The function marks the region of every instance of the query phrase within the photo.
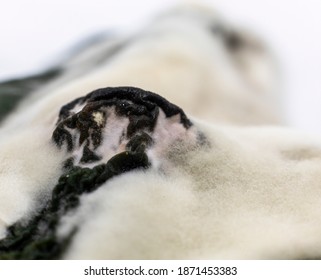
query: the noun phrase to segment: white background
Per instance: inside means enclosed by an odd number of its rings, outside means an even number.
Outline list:
[[[149,261],[145,260],[133,261],[126,260],[118,261],[112,260],[58,261],[52,260],[48,261],[44,260],[39,263],[39,261],[0,261],[0,279],[29,279],[38,280],[75,279],[79,280],[98,279],[143,280],[173,280],[182,279],[193,280],[197,279],[238,280],[248,280],[295,279],[300,279],[317,280],[321,279],[320,261],[297,260],[285,260],[277,261],[259,260],[255,261],[241,260],[237,261],[233,260],[200,260],[178,260]],[[141,276],[131,276],[93,275],[89,276],[84,275],[84,270],[90,267],[94,269],[106,268],[113,269],[123,269],[126,267],[129,269],[136,269],[140,266],[144,267],[144,272],[148,274],[149,269],[168,269],[168,276]],[[205,267],[237,267],[237,275],[195,275],[197,270],[191,275],[179,275],[179,267],[198,267],[201,269]]]
[[[93,0],[1,0],[0,19],[0,80],[32,73],[42,68],[46,65],[54,63],[64,50],[90,35],[114,28],[121,29],[131,28],[143,23],[155,13],[179,2],[188,2],[176,0],[119,0],[115,1]],[[290,125],[297,127],[303,130],[321,134],[321,0],[206,0],[193,2],[205,2],[212,6],[232,22],[250,28],[259,33],[271,45],[280,61],[285,86],[284,91],[287,102],[287,114]]]

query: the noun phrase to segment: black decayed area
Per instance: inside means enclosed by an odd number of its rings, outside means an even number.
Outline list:
[[[169,102],[162,97],[154,93],[137,88],[131,87],[109,87],[96,90],[83,97],[74,100],[61,108],[56,128],[53,133],[52,138],[56,144],[60,147],[65,144],[69,152],[73,151],[75,147],[80,146],[85,142],[83,153],[81,160],[82,163],[89,163],[101,160],[100,156],[95,153],[95,149],[99,147],[102,141],[102,130],[106,123],[106,119],[104,108],[115,107],[116,114],[121,117],[126,117],[130,120],[127,128],[125,138],[130,139],[142,131],[153,132],[159,113],[159,108],[161,108],[167,117],[171,117],[175,115],[180,115],[180,121],[187,130],[192,124],[181,108]],[[104,115],[104,122],[99,124],[94,120],[94,114],[98,112]],[[76,130],[79,135],[79,143],[75,143],[71,130]],[[78,113],[72,111],[77,106],[84,106]],[[91,143],[94,149],[89,148]],[[69,164],[73,162],[69,161]]]
[[[0,241],[0,259],[60,259],[72,240],[73,235],[78,231],[76,226],[68,235],[62,238],[57,236],[57,229],[62,217],[69,211],[78,207],[80,203],[80,197],[85,193],[93,192],[109,179],[120,174],[136,169],[145,169],[151,166],[146,153],[146,149],[153,144],[153,140],[147,132],[153,132],[159,113],[159,107],[163,110],[166,116],[169,117],[180,114],[182,126],[189,128],[192,124],[180,108],[170,103],[158,95],[135,88],[122,87],[120,88],[108,88],[95,91],[66,105],[61,109],[57,126],[52,137],[58,148],[67,142],[68,150],[72,150],[76,144],[71,136],[64,132],[65,128],[79,130],[79,145],[90,138],[96,148],[101,144],[101,131],[105,124],[98,124],[93,120],[92,112],[102,112],[100,108],[114,106],[116,114],[120,116],[126,116],[130,120],[125,137],[129,139],[124,152],[115,155],[105,164],[100,164],[92,168],[84,168],[74,165],[72,158],[66,160],[64,168],[65,174],[61,176],[52,193],[51,197],[43,208],[32,218],[27,222],[19,222],[9,227],[6,238]],[[84,161],[96,161],[94,151],[89,150],[88,145],[83,154]],[[69,113],[75,106],[86,104],[79,113]]]
[[[74,108],[76,105],[81,104],[94,102],[109,101],[108,103],[99,103],[102,105],[110,106],[115,105],[119,105],[119,113],[122,115],[128,115],[131,111],[127,110],[134,110],[135,108],[134,106],[129,108],[124,107],[124,111],[120,109],[123,107],[122,102],[127,100],[133,102],[137,107],[137,109],[141,108],[138,106],[143,106],[147,109],[152,109],[156,106],[160,107],[165,113],[166,117],[170,117],[180,113],[181,118],[181,122],[185,128],[189,128],[192,124],[185,114],[183,110],[177,106],[171,103],[164,98],[157,94],[137,88],[133,87],[108,87],[95,90],[84,97],[78,98],[64,106],[60,110],[58,123],[70,116],[70,110]]]
[[[0,259],[59,259],[68,247],[77,228],[74,228],[72,232],[67,236],[63,238],[58,238],[56,234],[62,216],[79,205],[81,194],[92,192],[98,188],[106,181],[116,175],[138,168],[143,169],[148,168],[150,164],[147,156],[144,152],[144,146],[146,142],[142,141],[143,146],[132,143],[132,147],[128,147],[128,151],[116,155],[105,164],[99,165],[91,169],[89,168],[73,167],[64,175],[60,177],[59,181],[52,192],[52,196],[45,207],[34,217],[26,224],[17,223],[9,227],[7,237],[0,241]]]

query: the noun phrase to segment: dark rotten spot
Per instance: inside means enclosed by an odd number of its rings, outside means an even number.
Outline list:
[[[59,147],[66,145],[69,152],[73,151],[75,147],[78,147],[86,143],[83,150],[83,154],[81,158],[81,163],[89,163],[98,161],[102,158],[94,152],[101,144],[103,140],[102,132],[108,121],[108,117],[106,114],[106,109],[114,107],[116,115],[120,117],[125,117],[129,119],[129,123],[124,137],[129,140],[142,131],[146,131],[153,132],[156,124],[159,113],[159,107],[164,112],[167,118],[179,114],[181,123],[187,130],[192,124],[183,111],[178,107],[157,94],[132,87],[122,87],[110,88],[111,87],[96,90],[83,97],[74,100],[61,108],[58,119],[57,126],[53,133],[52,138]],[[73,138],[70,131],[76,131],[80,136],[77,144],[74,136]],[[95,114],[100,116],[99,122],[95,118]],[[79,112],[75,112],[78,107]]]
[[[68,247],[72,239],[73,235],[77,232],[77,228],[73,229],[70,234],[63,238],[57,238],[57,228],[62,217],[69,211],[79,206],[81,194],[92,192],[101,186],[101,184],[112,177],[131,170],[139,168],[148,168],[150,164],[147,155],[143,152],[129,152],[118,153],[105,164],[98,165],[91,169],[89,168],[73,167],[65,175],[61,176],[58,183],[52,192],[52,196],[45,207],[33,218],[29,221],[27,225],[17,223],[8,228],[8,233],[6,238],[0,241],[0,260],[9,259],[59,259]]]
[[[100,160],[100,156],[94,151],[102,144],[103,138],[102,132],[109,120],[105,108],[114,107],[117,116],[128,118],[129,122],[128,126],[119,137],[128,139],[125,150],[113,156],[105,163],[99,164],[91,168],[76,166],[75,159],[72,155],[64,163],[65,174],[61,176],[50,197],[46,204],[27,224],[19,222],[9,227],[6,238],[0,241],[0,259],[59,259],[68,247],[74,235],[78,231],[76,226],[66,237],[57,237],[57,229],[62,217],[69,211],[78,207],[80,203],[80,197],[85,193],[93,192],[109,179],[113,177],[132,170],[149,168],[151,164],[145,151],[155,143],[148,133],[154,130],[159,114],[159,107],[163,110],[167,118],[179,114],[181,124],[187,129],[193,125],[180,108],[170,103],[159,95],[136,88],[122,87],[118,88],[108,88],[96,90],[84,97],[76,99],[61,108],[57,124],[51,139],[60,147],[66,145],[69,152],[83,144],[81,162],[91,163]],[[75,106],[80,106],[79,112],[75,112]],[[98,120],[94,118],[95,113],[100,115]],[[79,134],[79,138],[74,136]]]

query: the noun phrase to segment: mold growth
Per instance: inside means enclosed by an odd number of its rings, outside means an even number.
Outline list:
[[[0,259],[59,259],[65,251],[77,230],[77,225],[68,236],[62,239],[57,237],[57,231],[61,218],[71,210],[75,210],[80,205],[80,199],[83,194],[93,192],[111,178],[135,169],[162,168],[166,165],[165,157],[173,144],[182,142],[197,145],[199,141],[199,133],[181,109],[158,95],[137,88],[121,87],[100,89],[92,92],[86,96],[76,99],[61,108],[56,126],[52,135],[52,139],[57,146],[67,150],[67,157],[63,167],[64,173],[53,190],[51,197],[45,206],[27,223],[19,222],[7,228],[7,237],[0,241]]]
[[[43,84],[51,81],[55,78],[60,74],[61,70],[55,69],[36,75],[19,79],[14,79],[6,81],[0,83],[0,124],[4,118],[13,111],[24,98],[34,91],[40,88]]]

